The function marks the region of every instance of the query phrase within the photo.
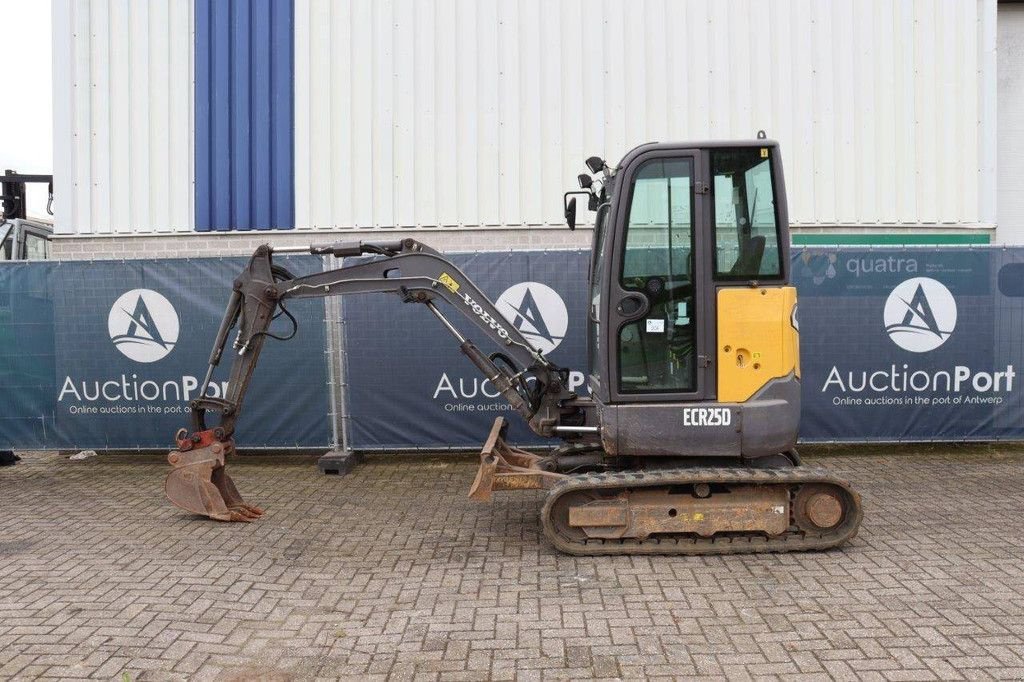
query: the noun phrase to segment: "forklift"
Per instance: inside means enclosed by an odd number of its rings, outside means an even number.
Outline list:
[[[53,226],[51,222],[34,218],[29,218],[27,214],[27,185],[33,183],[47,184],[48,190],[47,212],[52,216],[53,186],[53,175],[24,175],[8,169],[0,178],[0,204],[2,204],[2,220],[0,220],[0,261],[23,260],[44,260],[50,258],[50,245],[53,234]]]

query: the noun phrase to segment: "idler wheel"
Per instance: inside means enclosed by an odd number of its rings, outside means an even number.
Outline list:
[[[838,526],[842,521],[845,515],[846,509],[840,492],[835,490],[828,486],[814,484],[801,487],[796,497],[795,504],[795,519],[798,525],[804,530],[814,532],[830,530]]]

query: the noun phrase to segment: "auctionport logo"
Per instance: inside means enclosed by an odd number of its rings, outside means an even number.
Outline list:
[[[499,296],[495,304],[498,311],[541,353],[548,354],[555,350],[565,337],[568,325],[568,313],[565,303],[556,291],[544,284],[536,282],[522,282],[507,289]]]
[[[936,349],[944,343],[954,331],[957,320],[957,308],[955,300],[948,288],[936,280],[924,277],[917,277],[901,282],[889,295],[884,310],[885,330],[894,343],[905,350],[916,353],[923,353]]]
[[[568,326],[568,313],[564,301],[556,291],[546,285],[536,282],[523,282],[507,288],[496,300],[495,306],[499,313],[512,325],[538,350],[546,354],[556,349],[565,337]],[[444,399],[443,409],[447,412],[503,412],[511,410],[511,406],[504,400],[496,401],[501,396],[488,379],[451,375],[447,372],[442,372],[432,396],[434,400]],[[585,378],[582,372],[573,371],[568,375],[568,390],[583,389]]]
[[[173,305],[160,293],[147,289],[134,289],[123,294],[115,301],[108,315],[108,329],[111,340],[120,352],[130,359],[142,363],[150,363],[160,360],[169,354],[178,340],[179,332],[179,320]]]

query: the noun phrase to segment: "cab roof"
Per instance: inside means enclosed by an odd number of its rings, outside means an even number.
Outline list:
[[[720,148],[773,147],[777,148],[779,146],[776,140],[766,138],[762,139],[715,140],[703,141],[659,142],[650,142],[639,145],[625,154],[614,169],[618,170],[626,166],[638,156],[651,151],[695,151]]]

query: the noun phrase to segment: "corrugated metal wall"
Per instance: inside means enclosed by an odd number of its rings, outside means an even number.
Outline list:
[[[293,0],[196,0],[195,23],[196,60],[195,99],[195,161],[196,231],[289,228],[294,226],[293,137]]]
[[[55,212],[58,232],[84,234],[190,232],[193,228],[193,184],[192,155],[193,77],[192,2],[179,0],[53,0]]]
[[[1024,192],[1021,185],[1024,180],[1024,4],[1001,4],[998,11],[998,135],[999,145],[998,168],[998,225],[997,240],[1003,243],[1024,244]]]
[[[793,222],[805,225],[991,225],[995,219],[995,0],[802,0],[687,2],[668,0],[350,0],[294,0],[294,167],[295,223],[299,228],[530,225],[561,224],[561,193],[572,186],[583,159],[594,152],[615,160],[636,143],[652,140],[749,137],[762,128],[783,144]],[[192,231],[193,191],[193,0],[54,0],[57,217],[60,231],[82,233]],[[233,212],[231,227],[245,222]]]
[[[984,21],[994,21],[995,0],[964,1],[818,0],[625,1],[374,0],[297,0],[296,169],[298,226],[559,225],[562,192],[570,187],[586,156],[597,153],[613,160],[643,141],[751,137],[761,128],[781,142],[795,224],[848,225],[994,222],[994,116],[985,121],[980,88],[985,69],[995,68],[985,60]]]

